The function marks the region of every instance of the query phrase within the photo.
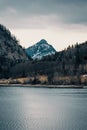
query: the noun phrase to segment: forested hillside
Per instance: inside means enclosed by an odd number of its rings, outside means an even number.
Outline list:
[[[82,82],[86,82],[84,81],[80,81],[83,80],[81,77],[83,75],[87,76],[86,75],[87,71],[87,42],[85,42],[80,44],[76,43],[76,45],[70,47],[70,46],[66,49],[62,51],[55,53],[54,55],[43,57],[43,59],[39,61],[38,60],[30,61],[32,62],[27,62],[22,64],[22,63],[17,65],[11,69],[11,73],[10,73],[12,77],[31,77],[29,76],[37,78],[36,77],[39,75],[44,75],[48,77],[48,83],[51,84],[80,84]]]
[[[11,67],[21,62],[27,61],[29,59],[25,51],[19,43],[19,42],[16,38],[16,37],[12,35],[10,31],[8,29],[7,30],[5,26],[1,25],[0,26],[0,78],[5,78],[9,77],[9,72]]]

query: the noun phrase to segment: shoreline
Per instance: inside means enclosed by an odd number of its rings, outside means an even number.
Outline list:
[[[87,88],[87,86],[83,85],[49,85],[35,84],[36,85],[28,84],[0,84],[0,87],[23,87],[36,88]]]

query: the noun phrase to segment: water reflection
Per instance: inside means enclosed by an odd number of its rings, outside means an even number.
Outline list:
[[[86,130],[87,128],[87,122],[86,124],[87,116],[87,89],[52,89],[44,88],[46,89],[34,88],[25,88],[21,87],[17,88],[12,88],[8,87],[10,88],[0,88],[0,130]]]

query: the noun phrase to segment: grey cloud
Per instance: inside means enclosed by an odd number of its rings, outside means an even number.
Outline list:
[[[51,25],[52,24],[56,24],[57,26],[57,23],[70,24],[87,24],[87,1],[85,0],[0,0],[0,16],[2,16],[1,21],[6,21],[8,23],[10,23],[10,21],[17,25],[17,24],[22,26],[26,26],[25,23],[27,24],[29,23],[33,26],[34,25],[38,27],[38,23],[41,27],[42,26],[46,24],[48,25],[48,22],[52,21]],[[21,22],[21,24],[15,23],[17,21],[14,19],[18,19],[19,22]],[[41,19],[41,18],[42,16],[43,20],[41,20],[41,24],[39,20],[36,19]],[[31,20],[29,21],[29,18],[33,20]],[[23,20],[24,18],[25,20],[25,21]],[[29,26],[29,25],[27,26],[28,28]],[[41,17],[39,17],[40,15]],[[48,16],[48,20],[47,18]],[[7,21],[6,20],[7,17]],[[30,22],[31,21],[33,22]]]

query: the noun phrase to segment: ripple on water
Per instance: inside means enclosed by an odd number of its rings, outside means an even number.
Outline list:
[[[27,88],[8,88],[10,87],[7,88],[3,87],[5,88],[0,88],[0,130],[86,130],[87,128],[87,122],[86,124],[87,118],[87,89],[53,89]]]

